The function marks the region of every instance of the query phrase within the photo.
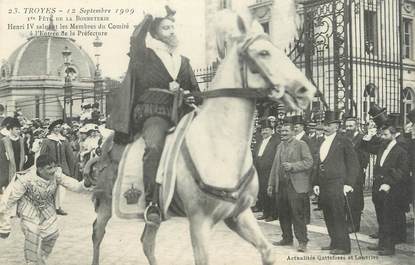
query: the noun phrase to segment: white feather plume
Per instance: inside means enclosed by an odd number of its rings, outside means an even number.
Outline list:
[[[282,49],[288,48],[289,44],[298,36],[299,24],[299,19],[298,15],[296,11],[296,0],[274,0],[271,12],[272,22],[272,31],[273,41],[276,46]]]

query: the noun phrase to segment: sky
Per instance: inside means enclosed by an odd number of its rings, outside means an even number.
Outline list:
[[[163,5],[168,4],[176,10],[176,28],[180,43],[180,51],[185,55],[190,58],[193,68],[206,67],[204,53],[205,47],[204,0],[106,0],[73,0],[67,1],[45,0],[0,0],[0,61],[8,58],[15,49],[25,42],[30,33],[26,26],[28,22],[38,25],[49,24],[48,21],[39,21],[40,17],[50,18],[47,8],[57,8],[54,17],[66,17],[66,12],[76,8],[74,16],[78,15],[87,16],[81,13],[81,8],[88,9],[110,9],[111,14],[88,15],[92,16],[108,16],[110,20],[102,23],[106,25],[110,22],[114,24],[129,24],[129,28],[108,30],[108,35],[101,37],[103,44],[100,53],[100,62],[103,76],[117,79],[125,73],[129,59],[126,54],[129,50],[129,40],[135,26],[141,22],[144,12],[152,14],[161,14]],[[76,43],[89,53],[95,62],[94,55],[96,51],[92,44],[95,39],[95,36],[74,36]],[[25,24],[25,29],[9,30],[7,24],[20,25]],[[122,8],[126,13],[120,14]],[[78,20],[77,24],[85,24]],[[92,22],[97,26],[98,22]],[[35,19],[28,21],[31,17]],[[60,23],[55,20],[55,24]],[[69,22],[59,22],[64,24]]]

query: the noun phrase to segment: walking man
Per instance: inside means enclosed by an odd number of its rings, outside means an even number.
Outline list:
[[[346,223],[345,198],[349,192],[353,192],[353,187],[358,176],[359,172],[359,164],[356,153],[350,140],[338,133],[340,122],[337,113],[330,111],[325,112],[324,128],[325,138],[320,147],[317,168],[313,173],[313,189],[315,194],[320,196],[320,205],[323,211],[324,218],[330,239],[330,243],[327,247],[322,247],[322,250],[330,250],[330,254],[337,255],[349,254],[351,250],[351,245]]]
[[[46,259],[52,251],[59,234],[58,229],[54,198],[55,193],[59,184],[71,190],[77,192],[87,191],[88,189],[84,187],[83,182],[79,182],[63,174],[61,169],[57,167],[52,158],[47,155],[40,155],[36,162],[36,168],[34,168],[24,175],[16,179],[11,185],[10,196],[0,202],[0,216],[3,217],[8,215],[15,205],[17,205],[17,210],[21,223],[22,230],[25,237],[24,244],[24,254],[27,265],[35,265],[46,264]]]
[[[296,139],[294,135],[294,125],[290,123],[282,125],[281,132],[281,137],[282,143],[278,145],[277,150],[269,178],[268,189],[268,194],[270,197],[275,189],[277,196],[277,205],[279,213],[279,220],[283,234],[282,235],[282,240],[272,244],[281,246],[293,244],[293,240],[292,225],[294,228],[294,233],[299,243],[298,252],[305,252],[308,240],[307,236],[306,219],[306,210],[307,208],[306,204],[310,187],[310,175],[309,171],[313,165],[313,159],[308,146],[304,141]]]

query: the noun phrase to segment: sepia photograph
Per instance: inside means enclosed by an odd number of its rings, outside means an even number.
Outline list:
[[[67,0],[0,0],[0,265],[248,265],[307,264],[414,265],[415,242],[415,0]]]

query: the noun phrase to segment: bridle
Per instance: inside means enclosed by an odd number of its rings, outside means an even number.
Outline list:
[[[198,97],[204,99],[208,98],[229,97],[233,97],[253,99],[264,99],[268,97],[270,91],[268,90],[273,89],[273,84],[263,67],[258,64],[252,57],[249,53],[249,47],[258,40],[263,39],[270,41],[270,39],[268,35],[260,33],[245,38],[244,42],[241,46],[238,51],[238,55],[240,64],[240,74],[242,81],[242,87],[238,88],[223,88],[212,90],[200,92],[192,92],[193,96]],[[269,89],[249,88],[248,81],[248,69],[252,72],[258,72],[264,80],[268,83]]]

